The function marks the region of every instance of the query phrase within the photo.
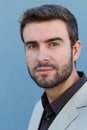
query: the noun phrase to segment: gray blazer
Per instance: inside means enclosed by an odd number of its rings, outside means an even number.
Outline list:
[[[87,81],[79,90],[68,102],[63,108],[54,120],[50,126],[48,130],[87,130]],[[38,130],[39,125],[43,112],[43,108],[40,100],[36,105],[33,112],[29,125],[28,130]]]

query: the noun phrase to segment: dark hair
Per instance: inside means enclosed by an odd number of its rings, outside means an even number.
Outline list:
[[[23,35],[23,30],[25,26],[27,23],[36,22],[50,21],[51,20],[59,19],[65,22],[67,26],[68,31],[70,40],[71,40],[71,45],[73,46],[78,39],[79,39],[78,36],[79,38],[78,33],[78,25],[75,17],[74,16],[69,10],[62,6],[58,5],[41,5],[43,6],[36,7],[26,10],[23,14],[22,18],[20,22],[20,32],[22,41],[24,42]]]

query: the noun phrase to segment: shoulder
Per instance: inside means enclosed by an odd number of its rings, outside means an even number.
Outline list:
[[[75,130],[87,130],[87,106],[83,107],[79,109],[79,114],[77,118],[71,123],[67,130],[72,130],[70,129]]]

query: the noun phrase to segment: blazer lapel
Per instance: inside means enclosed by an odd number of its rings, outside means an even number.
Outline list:
[[[78,117],[79,114],[76,108],[73,98],[71,99],[70,100],[64,107],[61,111],[57,116],[51,125],[48,130],[65,130],[76,117]]]
[[[69,101],[64,107],[61,111],[57,116],[51,125],[48,130],[66,130],[68,126],[72,123],[72,121],[78,117],[80,113],[79,112],[79,108],[81,108],[85,106],[87,106],[87,81],[80,89]]]
[[[72,122],[74,120],[79,116],[79,109],[77,109],[87,105],[87,81],[80,89],[69,101],[63,108],[57,116],[53,122],[48,129],[49,130],[67,130],[68,127]],[[28,130],[38,130],[39,124],[42,116],[43,110],[43,106],[42,108],[41,100],[36,106],[32,116]]]
[[[37,104],[33,112],[32,119],[31,117],[30,123],[28,129],[29,130],[38,130],[38,129],[40,122],[43,112],[43,108],[41,103],[41,99]]]

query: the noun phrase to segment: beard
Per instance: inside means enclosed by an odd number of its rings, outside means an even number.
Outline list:
[[[39,87],[46,89],[53,88],[61,84],[67,80],[71,74],[73,69],[73,59],[72,52],[70,58],[67,63],[67,64],[64,65],[59,68],[58,66],[52,64],[46,63],[44,64],[38,63],[37,67],[36,65],[35,68],[33,69],[33,73],[32,75],[29,68],[27,65],[28,71],[31,77]],[[50,67],[54,69],[55,69],[56,72],[55,73],[51,79],[50,80],[49,76],[45,75],[43,75],[40,77],[36,76],[35,74],[35,70],[40,67]]]

